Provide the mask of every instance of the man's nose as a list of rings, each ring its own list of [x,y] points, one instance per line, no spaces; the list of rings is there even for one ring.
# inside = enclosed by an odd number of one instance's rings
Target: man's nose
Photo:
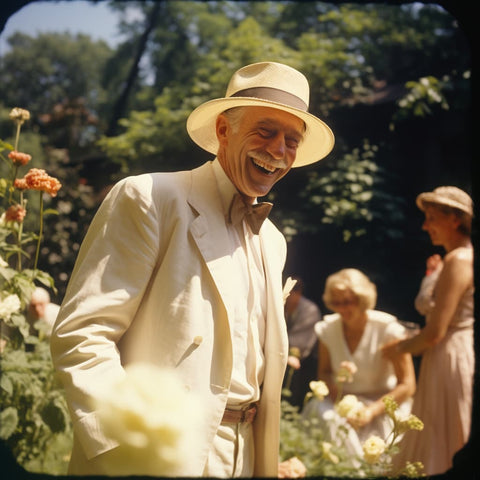
[[[286,154],[286,144],[285,139],[283,135],[279,133],[275,137],[271,138],[267,146],[267,150],[270,155],[276,160],[282,162],[282,166],[286,167],[286,162],[285,158]]]

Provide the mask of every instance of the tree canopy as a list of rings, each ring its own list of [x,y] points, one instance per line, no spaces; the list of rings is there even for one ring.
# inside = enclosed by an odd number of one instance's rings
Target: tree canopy
[[[67,242],[79,243],[85,230],[76,223],[88,225],[89,209],[82,217],[77,186],[90,187],[94,206],[111,183],[123,176],[151,171],[192,168],[213,157],[195,146],[186,133],[185,122],[191,110],[206,100],[223,96],[232,71],[248,63],[266,60],[284,62],[305,73],[311,85],[310,111],[330,124],[336,136],[336,148],[325,160],[309,167],[294,170],[275,187],[268,199],[276,203],[271,217],[290,239],[287,272],[301,274],[310,286],[308,292],[319,304],[324,280],[333,270],[349,265],[361,268],[379,284],[381,306],[403,316],[414,317],[412,301],[430,245],[420,230],[421,216],[414,204],[416,194],[442,184],[454,184],[471,193],[471,148],[469,135],[471,119],[471,53],[468,38],[455,17],[436,3],[364,3],[320,2],[147,1],[141,2],[110,2],[112,14],[117,16],[125,41],[113,49],[84,35],[44,33],[35,37],[18,32],[9,39],[10,49],[0,60],[0,77],[4,92],[0,130],[5,138],[5,111],[16,105],[32,111],[32,135],[38,135],[45,161],[69,176],[70,190],[65,190],[66,200],[73,197],[66,234],[57,232]],[[74,260],[59,261],[58,271],[65,279]],[[401,292],[395,285],[403,281]]]

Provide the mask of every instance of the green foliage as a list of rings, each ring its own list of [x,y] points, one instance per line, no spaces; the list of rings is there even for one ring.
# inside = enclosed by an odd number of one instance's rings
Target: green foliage
[[[406,83],[407,93],[397,101],[399,107],[392,120],[396,122],[407,119],[412,115],[415,116],[424,117],[432,114],[436,106],[448,111],[449,107],[447,100],[442,92],[445,88],[447,81],[444,82],[431,76],[421,78],[419,81],[410,81]],[[390,128],[394,128],[393,122]]]
[[[385,185],[389,175],[376,158],[379,149],[365,141],[361,148],[356,148],[342,157],[325,172],[321,174],[312,171],[306,188],[301,195],[312,209],[319,209],[324,213],[320,223],[337,226],[342,229],[344,241],[348,242],[351,238],[367,234],[368,230],[375,229],[377,235],[397,237],[402,235],[401,228],[404,217],[402,213],[403,201],[397,196],[387,191]]]
[[[1,414],[2,426],[0,438],[10,446],[17,461],[26,468],[36,471],[56,474],[65,473],[72,440],[71,424],[62,389],[56,382],[50,356],[49,345],[46,340],[41,340],[34,344],[34,350],[27,351],[21,348],[12,348],[12,343],[8,341],[2,353],[1,364],[1,383],[0,400],[2,408]],[[56,448],[52,449],[52,442],[60,441]],[[53,465],[48,464],[56,464],[52,472]]]
[[[50,113],[55,105],[62,102],[67,98],[72,99],[86,96],[89,107],[97,112],[104,101],[104,93],[99,84],[105,62],[112,53],[105,41],[93,41],[89,36],[81,34],[73,35],[66,33],[42,33],[35,37],[21,33],[14,33],[8,40],[10,48],[3,56],[0,66],[0,75],[2,86],[2,101],[8,109],[16,105],[28,105],[30,109],[40,121],[40,114]]]
[[[37,268],[37,264],[43,228],[43,216],[56,214],[56,210],[43,208],[43,195],[46,191],[52,195],[56,194],[52,187],[56,180],[37,170],[36,182],[19,188],[16,182],[20,169],[14,157],[7,156],[5,150],[14,150],[13,146],[3,142],[1,156],[5,163],[11,162],[9,170],[13,175],[1,179],[2,207],[0,219],[0,372],[0,438],[11,450],[18,463],[28,470],[56,474],[65,473],[73,435],[63,390],[57,382],[51,360],[48,338],[45,331],[29,323],[26,316],[26,307],[37,284],[42,284],[55,290],[53,279],[50,274]],[[33,189],[40,196],[39,217],[39,232],[34,234],[24,231],[27,201],[24,197],[24,189]],[[18,153],[20,126],[31,117],[28,111],[14,108],[9,116],[18,127],[14,153]],[[34,262],[24,248],[31,243],[35,245]],[[34,264],[32,268],[25,268],[24,259]]]
[[[332,409],[325,411],[322,419],[311,413],[304,415],[297,406],[293,406],[288,403],[289,390],[285,388],[281,405],[280,440],[280,461],[285,461],[294,457],[298,458],[306,468],[306,476],[322,477],[321,476],[353,478],[396,478],[400,476],[421,477],[423,468],[421,462],[406,462],[405,467],[393,469],[392,458],[400,452],[397,443],[399,436],[410,430],[422,430],[424,426],[422,421],[412,414],[401,416],[398,411],[399,406],[392,397],[386,396],[383,400],[386,407],[386,413],[392,421],[392,431],[385,439],[372,434],[362,445],[363,454],[354,454],[349,447],[348,415],[359,415],[364,405],[353,395],[339,396]],[[324,396],[314,394],[315,384],[321,384],[320,389],[327,389],[323,392],[328,395],[328,389],[322,381],[309,383],[312,389],[305,398],[304,409],[309,401],[324,401]],[[342,408],[344,412],[337,408],[344,398],[347,402]],[[352,398],[357,406],[353,407]],[[354,408],[360,408],[355,414]]]

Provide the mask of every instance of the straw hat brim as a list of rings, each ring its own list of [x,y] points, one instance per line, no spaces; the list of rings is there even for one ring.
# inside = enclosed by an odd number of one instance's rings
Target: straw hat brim
[[[473,210],[468,206],[449,198],[445,197],[434,192],[426,192],[417,196],[416,201],[417,206],[420,210],[425,211],[425,202],[430,203],[452,207],[464,212],[473,217]]]
[[[217,154],[218,148],[218,143],[216,135],[216,119],[219,114],[230,108],[244,106],[258,106],[275,108],[292,114],[303,120],[306,126],[304,138],[298,147],[296,158],[292,167],[299,167],[311,164],[324,158],[330,153],[334,145],[334,136],[332,131],[323,121],[311,114],[302,110],[279,103],[253,97],[228,97],[209,101],[196,108],[187,119],[187,131],[194,142],[209,153]]]

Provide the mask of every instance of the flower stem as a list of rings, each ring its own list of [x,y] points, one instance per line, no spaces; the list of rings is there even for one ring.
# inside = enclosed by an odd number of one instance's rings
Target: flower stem
[[[40,248],[41,241],[43,233],[43,192],[41,191],[39,192],[40,196],[40,224],[39,233],[36,250],[35,259],[35,260],[33,269],[34,273],[37,268],[38,261]]]
[[[22,267],[22,260],[21,256],[22,254],[21,250],[22,246],[22,241],[21,243],[23,232],[23,220],[19,225],[17,235],[17,243],[18,247],[17,258],[17,271],[21,273]],[[23,192],[21,192],[20,195],[20,204],[23,208],[25,205],[24,206],[23,196]]]
[[[15,165],[13,173],[12,183],[9,189],[9,204],[13,203],[12,202],[12,195],[15,188],[14,185],[17,176],[18,170],[18,165]]]
[[[19,135],[20,137],[21,122],[17,122],[16,136],[15,140],[14,149],[16,151],[18,151]]]

